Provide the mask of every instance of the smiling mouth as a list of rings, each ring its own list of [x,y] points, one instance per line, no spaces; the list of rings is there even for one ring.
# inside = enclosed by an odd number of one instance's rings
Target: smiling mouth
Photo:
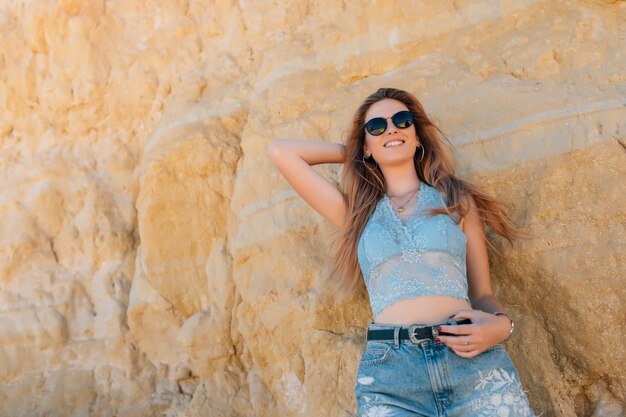
[[[385,144],[384,147],[387,148],[401,146],[405,142],[401,140],[394,140]]]

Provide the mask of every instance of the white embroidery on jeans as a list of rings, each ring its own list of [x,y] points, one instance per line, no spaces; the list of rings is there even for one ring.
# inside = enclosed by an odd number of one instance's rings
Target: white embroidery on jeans
[[[358,383],[359,383],[363,385],[371,385],[374,381],[375,380],[373,377],[365,376],[366,377],[361,377],[357,379]]]
[[[359,417],[391,417],[393,414],[393,409],[387,405],[381,404],[380,405],[381,399],[378,394],[375,394],[373,400],[368,396],[363,396],[362,398],[365,402],[365,404],[359,404]],[[372,401],[378,403],[378,405],[371,404]]]
[[[367,410],[363,417],[391,417],[393,413],[392,409],[384,405],[375,405],[377,406],[373,406]]]
[[[525,394],[522,390],[521,385],[514,372],[508,372],[504,369],[500,368],[496,368],[483,373],[479,371],[479,382],[474,389],[482,391],[482,396],[472,401],[472,410],[481,412],[476,416],[485,417],[489,416],[506,417],[530,417],[534,415],[529,405]]]

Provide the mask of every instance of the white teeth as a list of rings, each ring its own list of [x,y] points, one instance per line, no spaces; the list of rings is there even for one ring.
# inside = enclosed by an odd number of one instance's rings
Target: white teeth
[[[393,141],[386,144],[385,143],[385,147],[393,147],[398,146],[404,143],[401,141]]]

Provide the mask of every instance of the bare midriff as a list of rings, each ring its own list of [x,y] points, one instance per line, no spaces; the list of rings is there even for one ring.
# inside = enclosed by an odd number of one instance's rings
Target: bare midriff
[[[396,302],[385,308],[375,317],[374,322],[378,324],[399,325],[407,325],[417,323],[427,325],[431,325],[441,323],[449,319],[454,314],[460,310],[472,309],[470,305],[466,300],[452,297],[442,296],[420,296],[415,298],[401,300]]]

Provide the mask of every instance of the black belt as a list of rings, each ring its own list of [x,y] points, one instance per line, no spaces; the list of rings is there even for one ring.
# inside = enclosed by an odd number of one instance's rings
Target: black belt
[[[399,339],[402,340],[408,339],[414,343],[418,343],[423,340],[428,339],[432,340],[440,335],[450,335],[457,336],[453,334],[438,331],[436,326],[445,325],[462,325],[471,323],[471,319],[461,319],[459,320],[451,320],[445,323],[433,326],[428,326],[412,325],[407,328],[400,328],[399,335]],[[395,329],[367,329],[366,340],[394,340]]]

